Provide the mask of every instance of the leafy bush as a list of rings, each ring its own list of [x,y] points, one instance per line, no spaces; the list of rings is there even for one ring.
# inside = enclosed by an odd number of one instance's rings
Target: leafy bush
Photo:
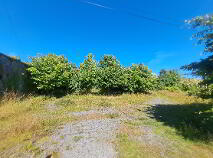
[[[66,93],[70,91],[74,91],[77,87],[76,76],[76,71],[72,64],[68,63],[68,59],[67,59],[63,56],[58,56],[53,54],[49,54],[46,56],[36,57],[32,58],[32,62],[27,70],[29,71],[34,84],[39,91],[43,93],[51,94]]]
[[[159,86],[158,85],[159,89],[165,89],[169,87],[178,87],[180,82],[181,78],[180,74],[175,70],[162,70],[161,69],[160,74],[158,78]]]
[[[122,67],[117,59],[113,56],[109,55],[105,55],[101,60],[98,66],[99,67],[98,72],[98,88],[100,88],[101,92],[108,93],[113,93],[111,92],[119,93],[128,91],[128,74],[124,72],[126,72],[125,68]]]
[[[81,63],[80,68],[79,77],[80,91],[83,92],[89,92],[96,86],[97,82],[97,66],[96,62],[93,58],[93,55],[91,54],[89,54],[84,61],[84,63]]]
[[[181,90],[185,91],[189,91],[192,87],[198,87],[201,81],[202,80],[194,79],[181,78],[180,85]]]
[[[145,66],[141,64],[139,65],[132,65],[131,67],[127,68],[121,66],[119,62],[115,57],[108,55],[109,56],[104,56],[101,60],[99,66],[98,84],[101,91],[106,93],[113,92],[117,92],[124,93],[122,92],[137,93],[146,93],[152,90],[154,90],[156,82],[156,76],[154,76],[150,70]]]
[[[188,93],[190,95],[192,95],[197,96],[200,92],[200,83],[201,81],[197,79],[193,79],[181,78],[181,80],[179,84],[179,86],[180,90],[181,90]]]
[[[195,95],[205,97],[213,96],[213,86],[201,85],[199,80],[185,79],[181,79],[180,75],[177,71],[173,70],[165,71],[167,70],[161,70],[159,77],[153,74],[151,70],[148,69],[148,67],[141,64],[139,65],[134,65],[126,68],[120,65],[120,63],[115,57],[111,55],[107,55],[103,56],[98,64],[96,62],[93,58],[93,54],[89,54],[81,64],[79,68],[68,62],[68,59],[62,56],[57,56],[53,54],[50,54],[46,56],[41,56],[32,58],[32,63],[30,63],[25,76],[25,86],[27,85],[28,89],[32,91],[32,88],[36,87],[37,91],[42,93],[49,94],[62,94],[75,92],[88,93],[94,88],[96,88],[105,93],[122,93],[126,92],[131,93],[147,93],[153,90],[160,89],[164,89],[172,91],[179,90],[186,91],[191,95]],[[33,85],[30,83],[33,82]]]
[[[150,91],[155,89],[156,81],[156,76],[153,75],[151,70],[149,70],[147,66],[145,66],[142,64],[138,65],[132,65],[129,70],[128,72],[129,74],[129,81],[128,83],[129,87],[129,91],[135,93],[146,93]]]
[[[213,98],[213,84],[204,85],[203,86],[201,82],[201,88],[199,90],[199,94],[198,95],[199,97],[207,99],[208,98]]]
[[[181,90],[186,92],[190,95],[191,95],[203,98],[212,98],[213,96],[213,84],[206,84],[205,81],[196,79],[181,79],[180,85],[179,86]]]

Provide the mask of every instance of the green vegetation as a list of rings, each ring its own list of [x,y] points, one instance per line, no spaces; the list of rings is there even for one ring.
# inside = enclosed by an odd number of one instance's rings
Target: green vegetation
[[[190,95],[194,95],[205,98],[209,98],[213,96],[213,92],[212,85],[204,85],[201,80],[180,78],[182,77],[177,70],[161,70],[159,77],[155,74],[146,66],[142,64],[137,65],[135,64],[129,67],[123,67],[117,58],[111,55],[104,55],[98,63],[90,53],[85,59],[84,62],[80,64],[80,67],[76,67],[75,64],[69,62],[68,59],[63,56],[58,56],[54,54],[49,54],[45,56],[40,56],[32,58],[32,62],[28,64],[27,72],[23,74],[16,74],[16,73],[3,83],[8,91],[16,91],[20,86],[24,87],[23,92],[31,93],[34,92],[38,94],[44,94],[58,96],[62,96],[67,94],[76,93],[80,94],[85,93],[113,94],[130,93],[150,93],[151,91],[166,90],[174,91],[178,90],[186,92]],[[18,82],[22,80],[22,83]]]
[[[88,56],[80,66],[80,68],[77,68],[70,64],[67,59],[62,56],[58,56],[50,54],[46,56],[32,58],[32,62],[27,70],[30,74],[30,80],[32,80],[38,92],[46,94],[58,94],[62,93],[65,94],[75,92],[87,93],[93,91],[91,90],[95,88],[100,90],[100,92],[107,93],[124,93],[122,92],[136,93],[140,92],[145,93],[149,92],[154,89],[156,82],[157,77],[144,65],[133,65],[128,68],[121,66],[118,60],[114,57],[110,55],[105,55],[98,64],[93,58],[93,54],[89,54]]]
[[[179,72],[175,70],[171,70],[165,71],[167,70],[161,70],[160,73],[158,80],[159,84],[159,88],[161,89],[165,89],[171,87],[178,87],[180,83],[181,77],[179,73],[177,73]]]
[[[98,78],[98,87],[100,88],[101,92],[108,93],[118,93],[127,92],[128,90],[128,77],[126,71],[125,73],[125,68],[121,66],[119,62],[116,58],[116,57],[109,55],[105,55],[101,60],[99,65]]]
[[[76,82],[79,82],[80,88],[79,86],[80,90],[78,91],[85,93],[91,92],[91,91],[97,84],[97,64],[95,60],[93,59],[93,55],[91,54],[89,54],[84,61],[85,62],[80,65],[79,77],[79,81]]]
[[[98,108],[107,108],[112,107],[117,109],[126,115],[136,118],[136,120],[126,122],[124,130],[121,128],[117,138],[116,144],[119,155],[122,158],[137,157],[162,157],[161,152],[161,146],[149,144],[145,145],[135,138],[142,136],[145,134],[154,134],[153,141],[157,136],[175,143],[174,145],[166,147],[168,151],[168,156],[185,157],[195,157],[206,158],[208,154],[211,158],[212,146],[212,137],[213,133],[212,122],[212,116],[213,108],[210,100],[205,100],[195,97],[189,96],[182,92],[158,91],[151,94],[133,94],[111,95],[106,96],[102,95],[86,94],[88,95],[68,95],[60,98],[41,96],[30,96],[20,97],[13,93],[6,93],[2,99],[1,97],[0,110],[0,152],[9,150],[9,149],[18,145],[19,144],[20,149],[16,152],[22,152],[26,151],[40,155],[41,149],[32,142],[43,142],[48,139],[48,136],[51,136],[53,131],[60,125],[80,119],[80,120],[85,118],[72,116],[70,112],[75,112],[95,109]],[[157,106],[151,106],[144,103],[149,101],[156,97],[180,104],[168,104]],[[87,117],[84,119],[98,119],[105,118],[116,119],[121,116],[117,114],[106,114],[108,115]],[[140,131],[143,127],[152,129],[152,133],[149,131]],[[77,141],[81,138],[80,137],[72,138]],[[175,148],[174,152],[170,150]],[[61,139],[65,139],[62,135]],[[135,109],[137,111],[131,111]]]
[[[152,94],[157,97],[168,101],[168,102],[161,105],[153,106],[141,106],[140,109],[129,115],[136,117],[136,120],[131,120],[124,123],[117,137],[116,143],[120,158],[161,158],[165,157],[180,158],[186,158],[190,157],[199,158],[205,158],[212,157],[213,146],[212,139],[213,132],[212,119],[213,106],[210,100],[203,100],[199,98],[193,97],[188,96],[181,92],[160,91]]]
[[[49,97],[45,96],[20,96],[14,93],[5,93],[3,97],[1,97],[0,102],[0,152],[7,150],[18,145],[19,143],[23,145],[20,150],[34,150],[38,151],[36,147],[32,145],[32,141],[36,141],[40,142],[44,139],[46,140],[52,133],[57,127],[68,122],[71,122],[77,119],[73,116],[68,113],[73,112],[89,110],[95,108],[103,107],[103,99],[107,105],[121,107],[129,105],[140,104],[148,100],[152,96],[146,95],[141,95],[131,94],[133,95],[124,94],[120,96],[112,96],[90,95],[68,95],[62,98]],[[116,113],[105,117],[113,118],[117,117]]]
[[[75,136],[74,135],[73,140],[76,142],[80,141],[83,137],[81,136]]]
[[[185,21],[197,32],[192,37],[198,40],[198,44],[203,44],[204,46],[204,53],[208,54],[213,53],[213,15],[211,14],[209,15],[203,16],[199,16],[192,19]],[[211,55],[204,59],[199,62],[194,62],[188,65],[182,67],[182,69],[192,71],[192,74],[195,75],[200,76],[204,79],[203,84],[207,84],[208,85],[213,83],[213,56]]]
[[[135,141],[129,139],[127,134],[120,134],[117,136],[119,147],[119,153],[120,153],[119,157],[122,158],[145,158],[145,157],[144,153],[141,153],[142,149],[139,142]]]
[[[130,67],[126,67],[122,66],[118,60],[114,56],[110,55],[106,55],[101,58],[100,62],[95,61],[92,54],[89,54],[85,59],[83,63],[81,63],[79,68],[68,62],[66,58],[62,56],[57,56],[53,54],[48,54],[50,55],[32,58],[32,62],[27,70],[30,72],[28,81],[32,81],[34,85],[29,87],[36,87],[36,91],[43,94],[64,95],[70,93],[93,93],[95,88],[97,92],[110,94],[121,93],[149,93],[154,90],[169,89],[178,89],[180,84],[180,75],[177,71],[173,70],[162,70],[159,76],[152,73],[152,70],[148,69],[148,67],[142,64],[138,65],[134,64]]]
[[[72,64],[68,63],[68,59],[62,56],[57,56],[52,54],[48,54],[50,55],[32,58],[32,62],[27,70],[29,71],[34,84],[35,84],[38,91],[43,92],[41,93],[51,94],[66,93],[70,91],[74,91],[76,88],[76,83],[73,81],[76,81],[76,71]]]
[[[128,70],[129,75],[130,75],[128,83],[129,91],[135,93],[147,93],[153,90],[155,90],[157,82],[157,76],[153,74],[151,70],[149,70],[147,66],[145,66],[142,64],[138,65],[132,65]]]
[[[53,54],[49,54],[45,56],[40,56],[32,58],[32,62],[28,64],[27,72],[23,76],[14,72],[9,79],[3,82],[3,87],[11,92],[3,94],[0,99],[0,153],[11,149],[18,146],[18,152],[30,152],[38,155],[43,151],[33,142],[39,142],[46,141],[55,129],[61,125],[69,122],[76,121],[108,118],[110,120],[122,118],[120,128],[115,142],[120,158],[148,158],[171,157],[175,158],[184,157],[204,158],[213,157],[213,107],[212,103],[213,91],[213,55],[199,62],[184,66],[183,69],[192,71],[196,75],[201,76],[204,80],[182,78],[178,71],[174,70],[161,70],[159,76],[155,74],[146,66],[142,64],[134,64],[129,67],[124,67],[115,56],[109,55],[104,55],[99,62],[95,61],[93,54],[88,54],[83,63],[78,67],[74,64],[69,62],[67,58]],[[213,21],[213,16],[195,18],[187,22],[194,28],[202,28],[194,36],[201,43],[205,45],[205,52],[213,53],[213,35],[212,31]],[[73,112],[84,112],[88,110],[94,110],[116,108],[115,113],[101,114],[89,114],[84,117],[74,115]],[[15,93],[19,87],[23,79],[25,90],[29,93],[35,92],[34,95],[22,95]],[[85,137],[80,136],[74,136],[73,139],[76,143]],[[61,153],[54,153],[56,158]],[[59,139],[65,139],[64,134]],[[57,144],[57,141],[53,141],[52,144]],[[0,64],[0,70],[4,71],[2,67]],[[67,145],[66,150],[71,149]],[[157,102],[153,102],[153,97]]]

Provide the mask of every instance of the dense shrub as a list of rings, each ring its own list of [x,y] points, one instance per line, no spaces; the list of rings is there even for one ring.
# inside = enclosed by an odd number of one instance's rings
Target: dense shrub
[[[201,81],[202,80],[195,79],[181,78],[180,82],[180,86],[181,90],[185,91],[189,91],[192,87],[198,87]]]
[[[32,79],[36,87],[40,92],[49,94],[66,93],[70,91],[74,91],[77,87],[77,80],[76,71],[73,65],[69,63],[68,64],[68,59],[67,59],[63,56],[58,56],[53,54],[49,54],[46,56],[36,57],[32,58],[32,62],[27,70],[29,71]]]
[[[98,88],[100,88],[101,92],[108,93],[113,93],[111,92],[117,93],[124,92],[128,91],[128,75],[126,72],[125,68],[121,66],[118,60],[113,56],[109,55],[105,55],[100,61],[99,65],[98,66]]]
[[[175,70],[161,70],[158,79],[159,86],[157,87],[160,89],[168,89],[170,87],[178,87],[180,83],[181,77],[179,73]]]
[[[186,79],[182,78],[179,86],[182,91],[186,92],[190,95],[191,95],[203,98],[212,98],[213,96],[213,84],[206,84],[205,81],[197,79]]]
[[[115,57],[109,55],[105,55],[101,60],[99,64],[98,79],[98,84],[101,91],[106,93],[113,92],[118,92],[123,93],[121,92],[138,93],[146,93],[154,89],[156,84],[156,76],[154,76],[150,70],[145,66],[141,64],[139,65],[135,65],[135,64],[128,68],[122,67],[119,62]]]
[[[213,98],[213,84],[207,84],[209,85],[201,83],[200,86],[198,93],[196,94],[197,96],[205,99],[209,98]]]
[[[200,93],[200,89],[201,85],[200,87],[201,80],[195,79],[193,79],[181,78],[181,80],[179,84],[179,86],[180,90],[181,90],[188,93],[189,95],[193,95],[196,96]]]
[[[89,54],[85,59],[83,63],[81,63],[79,69],[67,61],[69,60],[62,56],[58,56],[53,54],[50,54],[46,56],[41,56],[32,58],[32,63],[29,64],[29,68],[27,70],[25,84],[31,92],[35,86],[38,92],[48,94],[63,94],[75,92],[87,93],[96,88],[104,93],[147,93],[153,90],[160,89],[164,89],[172,91],[177,90],[181,90],[186,92],[191,95],[199,96],[205,98],[213,96],[213,85],[207,86],[199,80],[187,79],[181,79],[180,75],[177,71],[173,70],[165,71],[167,70],[161,70],[160,74],[158,77],[152,73],[152,71],[148,69],[148,67],[141,64],[139,65],[134,64],[130,67],[125,67],[121,66],[119,61],[115,57],[111,55],[106,55],[102,57],[98,64],[93,58],[93,54]],[[14,81],[10,83],[16,82],[16,78],[19,78],[15,76]],[[31,84],[33,81],[33,85]]]
[[[141,64],[139,65],[133,65],[128,69],[129,77],[128,87],[130,92],[137,93],[146,93],[150,91],[155,89],[156,85],[156,76],[152,74],[152,71],[148,69],[148,67]]]
[[[95,60],[93,59],[93,55],[91,54],[89,54],[84,61],[84,63],[81,63],[79,73],[79,83],[80,87],[79,87],[81,92],[89,92],[96,86],[97,82],[97,64]]]

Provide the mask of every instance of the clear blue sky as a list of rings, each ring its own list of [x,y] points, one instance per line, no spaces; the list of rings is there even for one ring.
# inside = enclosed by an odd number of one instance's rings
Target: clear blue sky
[[[50,52],[57,54],[63,54],[71,61],[78,64],[83,61],[84,56],[91,52],[95,54],[97,61],[103,54],[113,54],[120,60],[123,65],[128,66],[134,63],[143,63],[149,66],[154,72],[158,72],[163,68],[167,69],[178,68],[182,65],[201,59],[202,47],[195,45],[195,41],[190,40],[192,32],[184,27],[183,21],[198,15],[205,14],[213,11],[213,0],[87,0],[90,2],[114,8],[113,10],[103,8],[76,0],[0,0],[0,52],[10,55],[19,56],[23,61],[27,61],[29,56],[35,56],[37,53],[46,54]],[[129,12],[139,15],[151,17],[162,21],[181,24],[181,27],[175,27],[164,24],[160,24],[126,13]]]

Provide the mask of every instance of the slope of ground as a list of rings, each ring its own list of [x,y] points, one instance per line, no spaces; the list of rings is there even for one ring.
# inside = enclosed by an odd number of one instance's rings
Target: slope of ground
[[[212,106],[209,101],[187,96],[180,92],[174,92],[162,91],[147,95],[129,95],[127,94],[115,96],[79,95],[66,96],[62,98],[34,97],[21,98],[13,97],[6,97],[2,99],[0,106],[0,157],[60,157],[64,158],[69,157],[81,158],[85,157],[90,158],[158,158],[162,157],[175,158],[181,157],[208,158],[213,157],[212,130]]]

